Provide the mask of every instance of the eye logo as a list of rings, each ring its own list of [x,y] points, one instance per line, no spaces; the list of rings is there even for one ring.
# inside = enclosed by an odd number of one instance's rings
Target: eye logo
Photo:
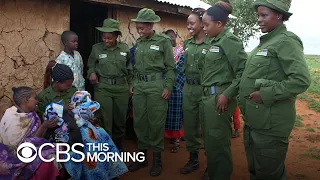
[[[37,155],[37,150],[35,146],[31,143],[25,142],[27,143],[23,143],[18,147],[17,152],[17,156],[19,160],[25,163],[29,163],[35,160]],[[34,150],[35,152],[33,156],[32,157],[33,151]],[[21,156],[19,152],[19,151],[21,150]]]

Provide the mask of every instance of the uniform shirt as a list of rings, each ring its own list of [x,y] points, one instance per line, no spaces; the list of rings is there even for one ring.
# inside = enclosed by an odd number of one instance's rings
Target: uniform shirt
[[[295,97],[306,90],[310,84],[310,76],[308,68],[304,58],[303,45],[299,37],[287,30],[285,25],[280,25],[280,26],[260,38],[260,44],[250,54],[247,61],[245,70],[241,79],[240,88],[240,105],[241,109],[244,114],[244,118],[246,122],[251,128],[260,130],[260,133],[263,133],[275,136],[281,136],[288,137],[292,129],[295,119]],[[247,97],[255,91],[260,91],[260,94],[264,104],[255,103]]]
[[[152,37],[149,39],[144,38],[140,38],[137,40],[135,52],[135,62],[134,69],[135,73],[143,75],[148,75],[154,73],[159,73],[161,72],[166,73],[166,83],[165,87],[170,91],[172,91],[174,85],[176,80],[176,68],[174,63],[173,54],[173,49],[170,38],[167,36],[162,34],[158,34],[154,33]]]
[[[50,86],[44,90],[37,95],[38,105],[38,110],[37,110],[39,117],[43,118],[42,117],[45,111],[46,106],[53,102],[59,102],[65,105],[65,104],[69,104],[71,103],[71,99],[73,95],[77,90],[77,88],[73,87],[71,88],[65,93],[61,95],[59,95],[55,92],[53,91],[52,86]]]
[[[193,37],[190,38],[184,42],[184,61],[185,61],[184,65],[183,70],[185,73],[187,78],[201,78],[201,73],[203,69],[204,60],[210,46],[210,40],[211,39],[206,36],[204,40],[201,44],[196,44],[195,38]]]
[[[74,76],[74,80],[73,85],[74,86],[79,90],[84,90],[85,88],[85,80],[83,76],[83,61],[81,56],[79,52],[78,51],[74,51],[74,57],[73,57],[65,52],[63,50],[58,57],[57,56],[56,62],[60,64],[64,64],[68,66],[69,66],[72,71]]]
[[[201,85],[205,87],[216,86],[220,86],[230,84],[230,86],[222,93],[229,98],[234,98],[238,94],[238,90],[241,76],[242,75],[247,57],[247,54],[244,50],[243,43],[234,35],[227,29],[226,29],[211,41],[211,46],[207,54],[206,54],[204,67],[202,81]]]
[[[116,48],[108,48],[103,42],[93,45],[91,53],[89,57],[88,64],[88,78],[91,73],[95,72],[99,76],[103,78],[114,79],[120,78],[122,77],[127,78],[127,81],[130,87],[132,87],[132,69],[131,54],[129,48],[127,44],[121,42],[117,42]]]

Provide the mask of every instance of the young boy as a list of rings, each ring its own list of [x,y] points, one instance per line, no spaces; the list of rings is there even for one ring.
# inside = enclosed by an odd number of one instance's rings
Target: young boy
[[[56,62],[60,64],[64,64],[70,67],[73,72],[74,76],[73,86],[74,86],[79,90],[85,90],[85,80],[83,76],[83,62],[82,58],[80,54],[77,50],[78,46],[78,38],[77,34],[71,31],[64,31],[61,36],[61,40],[64,45],[64,51],[62,51],[58,57],[57,56]]]

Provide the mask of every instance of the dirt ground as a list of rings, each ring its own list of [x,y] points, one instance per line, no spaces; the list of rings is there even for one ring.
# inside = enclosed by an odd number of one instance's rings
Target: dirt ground
[[[298,180],[302,179],[313,180],[320,180],[320,113],[308,109],[308,103],[303,101],[298,100],[296,104],[297,112],[303,119],[302,121],[305,126],[299,127],[295,127],[290,137],[289,149],[287,155],[286,165],[287,171],[287,176],[289,180]],[[140,170],[136,172],[129,172],[119,178],[122,180],[128,180],[132,179],[137,180],[166,180],[170,179],[193,180],[201,180],[202,175],[206,167],[206,162],[203,149],[201,149],[200,155],[200,168],[196,171],[187,175],[182,175],[179,171],[184,165],[188,161],[189,155],[186,151],[185,142],[181,142],[180,148],[179,152],[174,154],[170,152],[171,146],[167,140],[165,146],[165,151],[163,154],[163,170],[161,175],[157,177],[149,177],[149,170],[151,167],[152,154],[148,153],[149,161],[149,167]],[[242,129],[240,138],[232,139],[233,166],[234,168],[231,180],[249,180],[249,174],[247,170],[247,163],[244,148],[242,134]],[[135,142],[131,140],[126,140],[125,145],[127,151],[135,151],[137,150]],[[310,132],[311,127],[315,132]]]

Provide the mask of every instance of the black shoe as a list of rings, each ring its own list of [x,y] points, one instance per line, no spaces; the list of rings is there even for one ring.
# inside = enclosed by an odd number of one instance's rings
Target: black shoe
[[[190,158],[186,165],[179,171],[183,174],[188,174],[198,169],[199,167],[198,153],[190,153]]]
[[[130,172],[133,172],[139,170],[139,169],[144,168],[148,166],[147,154],[147,150],[140,150],[140,152],[143,152],[145,157],[145,160],[143,162],[139,162],[137,161],[132,163],[128,168]]]
[[[150,176],[159,176],[161,173],[162,169],[162,165],[161,152],[154,152],[153,155],[153,160],[152,167],[150,171]]]
[[[208,173],[208,170],[207,167],[202,177],[202,180],[210,180]]]

